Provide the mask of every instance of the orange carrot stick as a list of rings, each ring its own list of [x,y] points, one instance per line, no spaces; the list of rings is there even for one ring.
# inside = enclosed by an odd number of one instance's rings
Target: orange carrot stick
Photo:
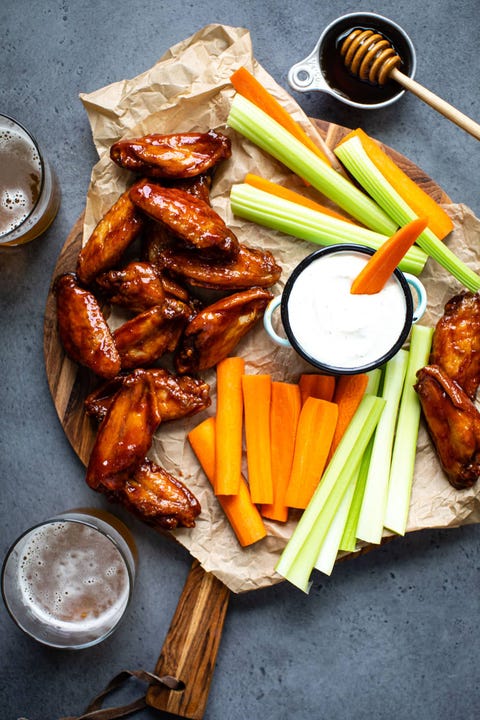
[[[332,442],[328,462],[329,462],[344,433],[355,413],[365,392],[368,382],[368,376],[365,374],[357,374],[355,375],[345,375],[337,377],[335,393],[333,400],[338,406],[338,418],[334,436]]]
[[[352,283],[350,293],[355,294],[374,294],[380,292],[399,263],[421,233],[427,227],[428,219],[424,217],[415,219],[399,229],[381,245],[379,249],[373,254]]]
[[[289,507],[304,509],[308,504],[319,483],[327,461],[338,418],[338,409],[336,404],[321,399],[309,397],[302,408],[298,422],[293,463],[285,500]]]
[[[361,129],[357,128],[342,139],[340,144],[354,136],[359,137],[363,147],[370,159],[382,174],[415,213],[419,217],[428,217],[428,228],[440,239],[445,238],[453,229],[452,220],[442,207],[396,164],[392,158],[381,148],[379,144]]]
[[[302,374],[298,382],[301,394],[302,406],[308,397],[313,397],[329,401],[332,401],[335,389],[335,377],[321,374]]]
[[[341,214],[321,204],[290,189],[259,176],[252,173],[247,173],[244,180],[248,184],[269,193],[298,204],[347,222],[354,224],[353,221]]]
[[[273,489],[273,503],[261,506],[261,516],[284,523],[288,518],[288,508],[285,502],[285,495],[289,480],[295,446],[296,431],[301,408],[300,390],[297,384],[282,382],[272,382],[270,415],[271,427],[271,465]]]
[[[240,357],[228,357],[217,364],[217,374],[216,447],[215,494],[220,495],[237,494],[241,472],[243,429],[243,402],[242,383],[241,379],[244,372],[244,360]]]
[[[271,387],[272,381],[270,375],[266,374],[258,375],[243,375],[242,379],[246,449],[248,475],[248,479],[252,501],[257,504],[269,504],[273,502],[273,489],[271,469],[270,420]]]
[[[231,75],[230,80],[236,91],[258,107],[280,124],[320,158],[329,165],[331,164],[326,155],[312,140],[301,127],[283,107],[259,81],[244,67],[241,67]]]
[[[245,547],[254,543],[266,536],[266,529],[257,507],[252,503],[247,484],[244,478],[240,475],[239,490],[236,495],[218,496],[218,500],[226,515],[241,546]],[[188,433],[189,442],[208,480],[213,486],[215,477],[215,447],[216,443],[215,418],[209,417]]]

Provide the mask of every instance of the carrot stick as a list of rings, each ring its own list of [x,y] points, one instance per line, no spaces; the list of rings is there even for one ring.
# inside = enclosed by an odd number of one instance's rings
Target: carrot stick
[[[308,504],[319,483],[327,461],[338,418],[338,409],[336,404],[321,399],[309,397],[302,408],[298,423],[295,445],[295,449],[291,472],[285,500],[289,507],[304,509]]]
[[[238,493],[239,481],[241,473],[243,429],[243,397],[241,380],[244,370],[244,359],[239,357],[228,357],[217,364],[217,400],[216,421],[217,425],[216,440],[216,465],[214,491],[218,495],[228,495]]]
[[[345,222],[355,223],[343,215],[323,205],[288,188],[251,173],[247,173],[245,177],[244,182],[259,189],[287,200],[303,206],[342,220]]]
[[[243,375],[242,380],[246,447],[248,479],[252,501],[257,504],[269,504],[273,502],[273,489],[271,468],[270,411],[272,377],[266,373],[262,375]]]
[[[280,124],[320,158],[329,165],[331,164],[326,155],[305,132],[301,127],[283,107],[259,81],[244,67],[240,67],[230,76],[230,80],[236,91],[261,109]]]
[[[365,373],[353,375],[344,375],[337,378],[333,402],[337,404],[338,408],[338,418],[334,436],[332,442],[328,462],[330,460],[343,435],[358,407],[367,387],[368,377]]]
[[[301,374],[299,381],[299,385],[301,396],[302,406],[308,397],[313,397],[329,401],[332,401],[335,389],[335,377],[321,374]]]
[[[364,149],[373,163],[409,206],[419,217],[427,216],[429,229],[440,239],[444,239],[453,229],[453,224],[451,219],[441,206],[404,172],[380,146],[380,145],[361,129],[357,128],[342,139],[340,144],[354,136],[358,136]]]
[[[240,475],[239,490],[236,495],[224,495],[217,498],[226,515],[233,530],[241,546],[245,547],[254,543],[266,536],[266,529],[257,507],[252,503],[247,484],[244,478]],[[214,417],[209,417],[188,433],[189,442],[209,482],[214,486],[215,472],[216,421]]]
[[[421,233],[427,227],[428,221],[426,217],[415,219],[399,229],[381,245],[379,249],[373,254],[352,283],[350,293],[355,294],[374,294],[380,292],[399,263]]]
[[[288,508],[285,502],[285,495],[289,480],[295,446],[295,440],[298,420],[301,408],[300,390],[297,384],[282,382],[272,382],[270,414],[271,430],[271,466],[273,489],[273,503],[261,506],[260,512],[264,517],[284,523],[288,518]]]

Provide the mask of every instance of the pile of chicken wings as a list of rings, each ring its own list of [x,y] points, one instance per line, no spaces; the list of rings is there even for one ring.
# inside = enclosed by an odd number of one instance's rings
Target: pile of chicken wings
[[[59,336],[69,358],[89,369],[100,382],[85,402],[86,411],[99,424],[85,479],[90,487],[123,504],[149,524],[168,529],[193,526],[201,508],[198,501],[186,485],[146,457],[159,424],[184,418],[207,408],[211,402],[209,385],[199,375],[227,357],[263,314],[272,296],[268,289],[279,280],[281,269],[270,252],[243,245],[210,204],[210,189],[216,165],[232,157],[229,137],[212,130],[206,133],[156,134],[116,142],[109,151],[112,161],[131,172],[132,183],[100,220],[78,255],[75,273],[65,273],[54,280]],[[128,318],[112,332],[106,319],[109,306],[119,306]]]
[[[435,446],[442,466],[452,486],[458,490],[473,486],[480,475],[480,414],[475,403],[478,387],[480,383],[480,294],[466,291],[452,297],[445,305],[444,313],[435,327],[429,364],[417,372],[417,382],[415,388],[418,394],[429,433]]]

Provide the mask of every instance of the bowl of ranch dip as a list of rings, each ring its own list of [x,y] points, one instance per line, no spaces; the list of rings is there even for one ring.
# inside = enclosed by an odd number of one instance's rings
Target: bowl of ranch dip
[[[290,275],[281,294],[271,301],[264,316],[264,325],[270,337],[278,344],[291,347],[306,361],[327,374],[354,374],[369,371],[384,364],[399,351],[409,334],[413,323],[417,322],[425,311],[427,300],[425,288],[418,278],[396,269],[380,292],[373,294],[351,294],[350,289],[353,281],[375,250],[355,244],[340,244],[319,249],[303,259]],[[279,335],[273,327],[272,314],[280,307],[282,324],[286,337]]]

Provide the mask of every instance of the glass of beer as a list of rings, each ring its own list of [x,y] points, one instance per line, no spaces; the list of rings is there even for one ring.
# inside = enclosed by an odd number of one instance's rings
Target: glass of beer
[[[55,175],[51,167],[42,153],[35,138],[19,123],[8,116],[0,115],[0,249],[12,247],[29,242],[46,231],[56,216],[60,200],[60,195]]]
[[[73,510],[39,524],[23,533],[8,551],[3,564],[2,577],[2,593],[6,607],[16,624],[26,633],[36,640],[50,647],[77,649],[89,647],[100,642],[110,635],[118,625],[131,599],[135,575],[136,551],[131,533],[122,522],[108,512],[92,510]]]

